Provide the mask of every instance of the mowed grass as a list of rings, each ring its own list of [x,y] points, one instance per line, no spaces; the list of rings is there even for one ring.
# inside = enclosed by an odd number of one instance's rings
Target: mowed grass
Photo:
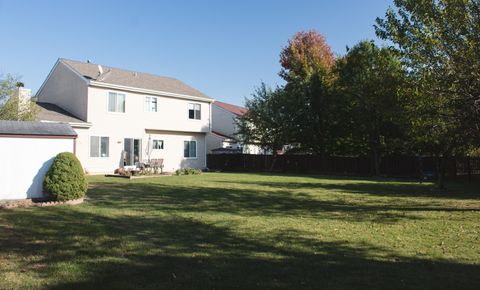
[[[410,182],[293,175],[208,173],[198,176],[166,177],[129,180],[91,176],[87,202],[77,206],[0,210],[0,288],[93,289],[187,289],[196,288],[214,289],[237,288],[246,289],[301,288],[349,289],[353,288],[418,289],[480,289],[480,183],[449,182],[447,191],[438,192],[432,184]]]

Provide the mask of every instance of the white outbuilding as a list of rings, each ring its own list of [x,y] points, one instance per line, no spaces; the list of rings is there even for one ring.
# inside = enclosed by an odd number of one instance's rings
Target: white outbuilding
[[[30,122],[18,121],[2,121],[0,123],[0,161],[0,200],[5,199],[15,199],[38,198],[43,197],[43,183],[44,177],[51,165],[55,156],[59,153],[64,152],[71,152],[75,154],[75,150],[77,134],[69,124],[61,123]]]

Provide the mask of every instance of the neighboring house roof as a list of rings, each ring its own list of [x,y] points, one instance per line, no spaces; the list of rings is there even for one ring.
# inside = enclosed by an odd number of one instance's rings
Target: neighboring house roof
[[[217,136],[218,137],[225,139],[227,139],[232,140],[236,142],[236,139],[234,137],[223,134],[219,132],[215,131],[212,130],[211,132],[212,134]]]
[[[47,121],[67,123],[87,123],[82,120],[76,117],[72,114],[54,104],[48,103],[38,102],[36,103],[38,110],[36,117],[36,121]]]
[[[17,121],[12,121],[0,120],[0,135],[14,135],[55,136],[61,136],[76,137],[77,135],[74,131],[69,124],[61,123],[49,123],[39,122]]]
[[[103,72],[101,75],[97,64],[60,58],[59,61],[65,64],[69,67],[88,80],[102,83],[150,90],[177,94],[212,99],[201,92],[174,78],[159,76],[151,74],[127,70],[101,65]]]
[[[215,101],[213,104],[230,112],[238,116],[243,116],[247,111],[247,109],[243,107],[227,103],[218,101]]]

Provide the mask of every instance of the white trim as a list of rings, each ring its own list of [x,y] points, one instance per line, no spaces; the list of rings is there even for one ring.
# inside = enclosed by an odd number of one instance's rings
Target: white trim
[[[179,94],[161,91],[146,89],[132,87],[112,84],[95,81],[90,81],[89,84],[91,86],[105,88],[115,89],[127,91],[135,92],[157,96],[161,96],[178,98],[183,99],[198,101],[202,101],[210,103],[214,102],[214,99],[188,95],[183,94]]]
[[[194,133],[197,134],[201,134],[206,135],[209,133],[206,131],[193,131],[177,130],[159,129],[155,129],[150,127],[148,128],[144,128],[145,132],[150,131],[154,131],[150,133],[147,134],[164,134],[158,132],[172,133],[178,133],[186,135],[190,135]]]
[[[75,128],[75,127],[80,128],[89,128],[94,124],[90,123],[75,123],[73,122],[68,124],[72,125],[71,126]]]
[[[40,122],[47,123],[66,123],[73,127],[84,128],[90,128],[93,124],[89,122],[84,123],[70,122],[55,121],[45,120],[40,120]]]
[[[100,159],[110,158],[110,136],[100,135],[89,135],[88,142],[89,140],[88,145],[89,151],[88,158],[102,158]],[[98,149],[99,156],[93,157],[95,156],[91,156],[91,137],[97,137],[99,138]],[[108,156],[101,156],[101,139],[104,138],[108,138]]]
[[[213,111],[212,104],[209,104],[209,132],[212,132],[213,126],[213,119],[212,121]]]
[[[194,103],[191,102],[187,103],[187,119],[191,121],[202,121],[202,104],[200,103]],[[200,118],[198,119],[195,118],[195,105],[199,105],[200,107]],[[190,118],[189,115],[189,110],[190,112],[189,106],[192,105],[193,105],[194,114],[194,118]]]

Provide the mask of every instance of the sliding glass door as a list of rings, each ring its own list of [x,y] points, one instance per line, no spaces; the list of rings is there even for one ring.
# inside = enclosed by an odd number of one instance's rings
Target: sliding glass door
[[[142,149],[141,143],[141,139],[125,138],[124,141],[124,152],[125,150],[124,165],[126,166],[135,165],[138,163],[136,162],[141,162],[141,153]]]

